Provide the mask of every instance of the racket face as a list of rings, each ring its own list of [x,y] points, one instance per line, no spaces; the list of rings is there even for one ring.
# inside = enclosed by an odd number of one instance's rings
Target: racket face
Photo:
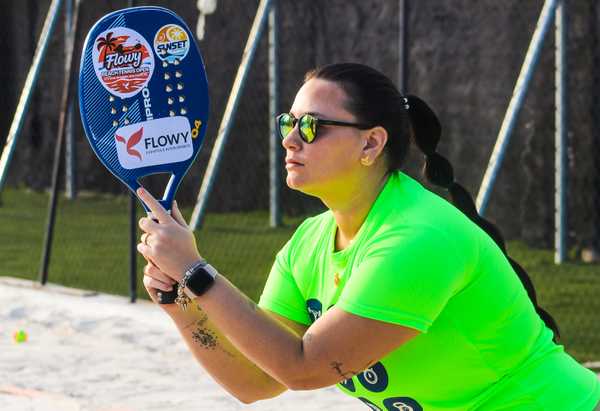
[[[100,161],[133,192],[140,187],[139,179],[152,174],[170,173],[171,177],[160,202],[168,211],[181,180],[197,156],[204,138],[209,111],[208,85],[203,60],[192,33],[182,19],[169,10],[158,7],[135,7],[114,12],[103,17],[90,30],[84,44],[79,76],[79,94],[80,112],[87,139]]]

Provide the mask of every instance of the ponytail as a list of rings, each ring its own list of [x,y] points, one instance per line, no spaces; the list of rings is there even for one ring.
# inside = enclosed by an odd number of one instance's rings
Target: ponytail
[[[455,206],[489,235],[503,252],[523,285],[538,314],[544,322],[554,333],[555,343],[560,337],[559,327],[553,317],[546,311],[538,305],[536,293],[532,282],[525,269],[508,255],[502,234],[496,226],[479,215],[471,195],[463,186],[454,181],[453,168],[449,161],[436,151],[441,135],[441,126],[437,117],[430,107],[422,100],[415,96],[409,95],[404,98],[407,107],[412,130],[412,137],[414,144],[425,154],[425,161],[423,173],[428,181],[437,186],[442,187],[448,191],[452,204]]]

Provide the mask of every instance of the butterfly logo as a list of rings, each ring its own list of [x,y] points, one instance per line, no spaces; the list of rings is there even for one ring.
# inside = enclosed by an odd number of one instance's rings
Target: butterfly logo
[[[137,157],[142,161],[142,157],[139,151],[138,151],[133,148],[141,139],[143,135],[143,126],[138,131],[134,132],[127,140],[123,137],[115,133],[115,139],[120,142],[126,145],[126,150],[129,155]]]

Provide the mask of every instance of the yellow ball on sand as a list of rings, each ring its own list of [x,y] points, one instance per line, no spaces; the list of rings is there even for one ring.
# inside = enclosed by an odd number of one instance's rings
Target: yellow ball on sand
[[[18,330],[14,332],[13,337],[15,342],[17,343],[21,343],[26,342],[28,337],[27,333],[23,330]]]

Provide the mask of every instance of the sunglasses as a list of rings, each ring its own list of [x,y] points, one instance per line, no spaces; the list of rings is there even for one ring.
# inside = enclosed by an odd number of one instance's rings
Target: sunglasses
[[[340,126],[351,127],[363,130],[371,128],[374,126],[363,124],[353,123],[331,120],[320,119],[310,114],[304,114],[298,120],[291,113],[282,113],[276,117],[276,124],[279,135],[282,140],[286,138],[292,131],[298,122],[299,134],[303,141],[309,144],[315,140],[318,134],[318,130],[320,126]]]

